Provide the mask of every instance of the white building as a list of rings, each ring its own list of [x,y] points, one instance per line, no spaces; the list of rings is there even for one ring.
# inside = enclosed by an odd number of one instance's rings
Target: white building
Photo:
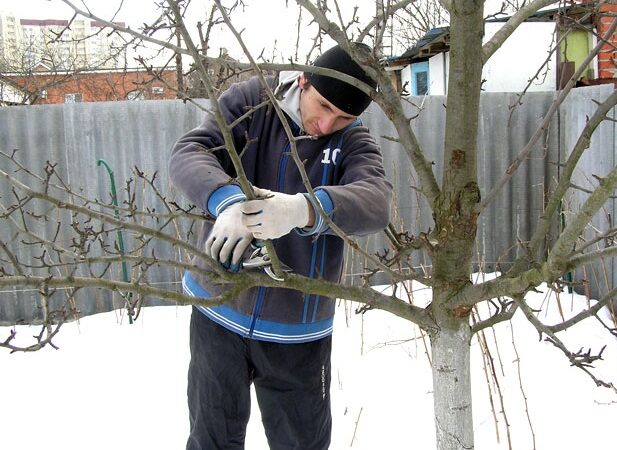
[[[33,70],[42,64],[55,70],[73,70],[83,68],[95,68],[108,69],[124,67],[126,63],[126,53],[124,38],[117,32],[112,33],[101,23],[85,19],[75,19],[70,22],[66,20],[50,20],[18,19],[10,15],[0,15],[0,56],[9,71],[13,66],[17,71]]]
[[[557,89],[557,54],[550,50],[555,48],[557,35],[555,23],[547,22],[525,22],[520,25],[503,45],[486,63],[483,70],[483,79],[486,80],[482,86],[484,90],[492,92],[520,92],[527,88],[528,91],[553,91]],[[485,23],[485,41],[489,40],[504,24],[500,23]]]
[[[0,80],[0,106],[19,104],[23,104],[28,102],[28,97],[27,93],[22,90],[17,86],[7,80]]]
[[[557,57],[549,52],[555,45],[555,22],[527,22],[520,25],[513,34],[495,54],[484,64],[482,90],[489,92],[519,92],[525,89],[529,91],[551,91],[557,89]],[[401,70],[401,82],[410,95],[445,95],[447,91],[447,83],[449,71],[449,51],[437,51],[431,53],[422,61],[416,61]],[[450,33],[446,27],[435,31],[433,36],[428,36],[429,40],[434,38],[434,43],[445,45]],[[485,23],[484,42],[488,41],[505,23],[500,22],[492,23]]]
[[[11,15],[0,15],[0,62],[8,60],[15,57],[14,56],[17,52],[18,45],[23,41],[23,33],[18,19]]]

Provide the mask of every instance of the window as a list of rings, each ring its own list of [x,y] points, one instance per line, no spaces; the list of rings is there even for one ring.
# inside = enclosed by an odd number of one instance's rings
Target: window
[[[82,102],[82,94],[80,93],[68,93],[70,94],[65,94],[65,103],[75,103]]]
[[[152,93],[158,95],[162,95],[164,92],[164,88],[159,86],[153,86],[152,89]]]
[[[423,71],[421,72],[416,72],[415,77],[416,95],[426,95],[428,92],[428,72]]]
[[[427,60],[422,62],[418,62],[413,64],[411,70],[412,74],[411,85],[412,83],[411,90],[412,95],[417,96],[421,96],[430,94],[430,90],[429,65]]]
[[[144,93],[140,90],[132,90],[134,91],[130,91],[127,95],[127,100],[144,100]]]
[[[39,92],[39,95],[41,99],[45,99],[48,98],[48,91],[45,89],[44,89]]]

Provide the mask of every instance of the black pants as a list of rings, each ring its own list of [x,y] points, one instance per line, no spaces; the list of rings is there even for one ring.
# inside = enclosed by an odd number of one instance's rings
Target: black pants
[[[190,434],[187,444],[187,450],[243,450],[246,428],[250,413],[250,383],[254,384],[266,434],[271,450],[328,450],[331,433],[330,390],[330,371],[331,337],[312,342],[299,344],[281,344],[246,339],[218,325],[193,308],[190,329],[190,343],[191,357],[188,376],[188,398],[190,425]]]

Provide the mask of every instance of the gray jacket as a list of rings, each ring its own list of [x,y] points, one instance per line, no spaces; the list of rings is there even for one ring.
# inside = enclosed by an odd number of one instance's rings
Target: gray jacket
[[[305,139],[297,142],[297,148],[318,200],[333,222],[349,235],[366,235],[383,229],[388,224],[392,187],[385,177],[380,149],[368,130],[358,122],[332,135],[313,140]],[[222,306],[199,309],[207,316],[223,326],[248,338],[285,343],[305,342],[331,335],[334,310],[334,300],[287,289],[256,287],[243,292],[239,297]],[[188,199],[216,218],[225,207],[246,198],[234,178],[236,174],[226,150],[206,151],[223,145],[222,135],[212,114],[207,114],[203,123],[183,136],[174,146],[169,163],[169,171],[172,183],[183,192]],[[234,140],[237,151],[242,153],[242,164],[249,180],[254,186],[290,194],[306,191],[297,168],[289,154],[290,144],[279,119],[272,107],[260,107],[233,129]],[[297,274],[334,281],[340,281],[343,264],[344,242],[331,231],[317,212],[315,224],[311,229],[297,229],[273,242],[279,258]],[[219,99],[220,108],[229,124],[266,99],[257,77],[231,86]],[[208,297],[220,293],[223,287],[212,283],[206,278],[187,272],[183,279],[183,288],[190,296]],[[211,227],[206,223],[200,233],[197,245],[202,249]],[[295,133],[299,134],[303,131],[292,120],[288,120]],[[268,82],[276,86],[277,78],[269,78]],[[196,259],[194,263],[204,267],[204,262]]]

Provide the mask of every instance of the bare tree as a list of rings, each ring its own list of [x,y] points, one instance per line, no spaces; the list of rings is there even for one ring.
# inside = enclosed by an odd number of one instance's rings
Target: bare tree
[[[63,51],[51,42],[42,38],[36,39],[28,34],[24,39],[5,49],[0,56],[0,75],[3,81],[12,84],[20,89],[21,97],[16,103],[29,104],[36,102],[45,93],[46,89],[67,81],[73,73],[80,70],[78,58],[73,48],[68,47]],[[40,73],[44,71],[54,76],[42,78],[35,76],[38,71]]]
[[[426,0],[419,0],[413,2],[395,14],[391,23],[390,37],[391,41],[390,46],[393,50],[398,49],[406,49],[413,46],[416,43],[429,31],[438,26],[448,23],[448,12],[439,2]]]
[[[21,94],[11,103],[22,104],[44,103],[53,101],[47,96],[62,90],[63,86],[81,90],[92,97],[105,100],[127,100],[127,92],[133,91],[142,98],[144,89],[155,80],[168,84],[168,77],[163,73],[167,70],[173,70],[175,61],[168,59],[164,61],[158,54],[146,53],[139,41],[119,32],[112,27],[106,27],[95,22],[92,26],[86,26],[85,19],[78,20],[76,15],[70,20],[51,21],[38,24],[39,30],[19,33],[20,38],[10,44],[6,44],[0,55],[0,80],[13,87]],[[147,72],[149,76],[142,76],[136,81],[132,77],[123,75],[138,70]],[[183,75],[173,86],[179,96],[183,95]],[[143,29],[143,33],[154,33],[156,26]],[[109,24],[122,25],[114,22],[112,17]],[[107,72],[107,77],[95,76]],[[154,67],[155,62],[159,62],[159,67]],[[72,28],[79,28],[79,32],[75,32]],[[181,60],[178,69],[182,71]]]
[[[263,71],[287,68],[323,73],[351,83],[371,95],[398,131],[395,139],[412,164],[418,180],[417,190],[430,208],[434,224],[416,236],[392,226],[385,231],[392,245],[387,252],[372,256],[320,211],[332,230],[367,261],[367,273],[361,286],[332,283],[283,272],[271,244],[266,244],[279,280],[254,271],[230,273],[189,242],[194,226],[177,222],[209,220],[193,208],[172,203],[148,176],[139,175],[162,203],[154,210],[149,204],[139,207],[135,196],[119,209],[120,219],[110,204],[81,195],[75,188],[67,185],[54,164],[45,166],[42,176],[21,165],[16,154],[4,154],[17,170],[28,175],[32,183],[23,182],[8,170],[0,170],[0,177],[13,188],[13,197],[0,212],[1,220],[11,225],[24,244],[41,248],[37,261],[24,261],[9,241],[1,243],[2,259],[0,286],[27,286],[38,289],[45,305],[66,287],[64,302],[69,304],[77,289],[100,288],[121,292],[132,309],[136,308],[129,296],[150,296],[185,304],[220,305],[238,293],[253,286],[283,287],[320,295],[344,298],[363,304],[362,310],[382,309],[417,324],[430,337],[438,450],[474,448],[470,370],[470,346],[473,335],[510,319],[519,309],[544,338],[561,350],[570,363],[588,374],[597,385],[617,392],[613,383],[594,376],[593,363],[602,357],[603,349],[572,351],[563,343],[558,334],[584,319],[594,317],[614,299],[615,289],[577,315],[558,324],[545,325],[524,297],[544,282],[556,290],[562,289],[564,276],[581,265],[616,256],[615,246],[596,249],[582,237],[592,218],[612,196],[617,185],[617,167],[596,180],[595,187],[556,235],[551,235],[559,221],[564,197],[577,188],[571,180],[594,132],[617,103],[617,92],[613,92],[587,121],[578,141],[561,163],[561,178],[547,190],[546,204],[529,241],[511,243],[523,251],[508,270],[493,279],[473,284],[470,279],[478,222],[519,167],[528,161],[529,153],[581,74],[575,73],[556,98],[530,142],[520,152],[490,191],[481,193],[477,173],[479,108],[483,66],[528,16],[556,1],[545,0],[517,3],[518,11],[486,44],[482,41],[485,14],[481,0],[441,0],[440,4],[448,12],[450,32],[450,66],[445,129],[434,131],[443,137],[442,173],[438,175],[414,134],[398,93],[394,90],[376,55],[357,51],[349,43],[359,36],[381,39],[384,22],[395,14],[402,15],[414,2],[405,0],[383,7],[358,34],[358,19],[344,20],[337,2],[297,0],[298,4],[326,34],[348,51],[379,84],[378,91],[333,71],[297,64],[260,63],[246,48],[230,17],[230,8],[215,0],[219,16],[246,51],[247,64],[231,63],[239,69],[252,68],[262,80],[267,97],[258,107],[271,107],[276,114],[282,114],[263,76]],[[182,16],[187,2],[166,0],[165,21],[156,26],[170,31],[168,39],[155,37],[146,30],[116,29],[190,58],[211,103],[207,112],[215,117],[223,133],[225,146],[207,151],[228,151],[237,172],[237,180],[248,198],[254,197],[240,160],[241,149],[235,148],[231,132],[236,123],[227,124],[218,108],[216,84],[207,64],[218,60],[207,56],[208,41],[194,39]],[[208,299],[198,299],[153,286],[146,275],[158,266],[188,269],[186,254],[196,255],[209,263],[216,281],[232,286],[224,294]],[[414,279],[433,288],[432,302],[425,308],[369,288],[375,273],[385,274],[394,286]],[[111,265],[119,261],[129,262],[138,274],[130,281],[117,281],[108,277]],[[110,236],[120,228],[135,235],[133,250],[126,255],[110,242]],[[59,320],[46,307],[45,330],[29,350],[51,342]],[[423,250],[431,260],[430,270],[419,270],[411,264],[410,254]],[[615,19],[581,68],[609,41],[617,26]],[[171,250],[168,258],[148,250],[153,241],[166,242]],[[293,159],[301,173],[305,171],[295,146],[297,139],[287,129]],[[471,321],[472,311],[483,304],[492,312],[489,318]],[[82,16],[103,20],[67,0],[61,0]],[[615,328],[606,325],[608,337],[616,335]],[[10,335],[3,345],[15,350]],[[613,228],[597,240],[615,236]],[[183,47],[177,46],[176,31],[182,36]],[[308,194],[314,196],[312,185],[305,183]],[[52,210],[59,218],[50,220]]]

